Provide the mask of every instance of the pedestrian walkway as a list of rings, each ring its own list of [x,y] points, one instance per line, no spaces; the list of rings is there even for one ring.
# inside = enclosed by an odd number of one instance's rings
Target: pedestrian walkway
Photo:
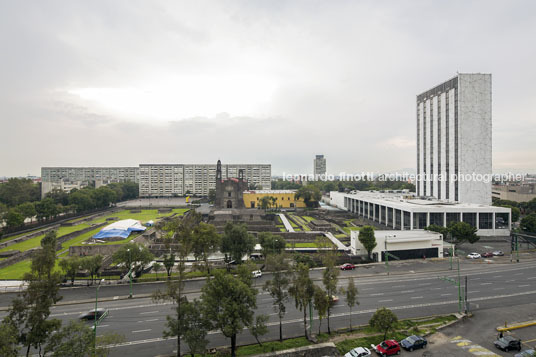
[[[471,340],[465,339],[461,336],[457,336],[452,338],[451,338],[450,342],[456,345],[462,349],[476,356],[488,356],[499,357],[501,356],[477,344],[474,344]]]
[[[285,227],[285,229],[289,232],[295,232],[292,226],[286,217],[283,213],[280,213],[278,214]]]
[[[324,232],[325,236],[335,245],[336,245],[337,249],[342,250],[348,250],[350,249],[341,242],[330,232]]]

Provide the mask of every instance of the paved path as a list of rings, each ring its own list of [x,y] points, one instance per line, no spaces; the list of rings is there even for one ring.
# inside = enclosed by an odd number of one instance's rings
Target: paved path
[[[280,218],[288,232],[295,232],[292,226],[286,217],[283,213],[280,213],[278,214]]]

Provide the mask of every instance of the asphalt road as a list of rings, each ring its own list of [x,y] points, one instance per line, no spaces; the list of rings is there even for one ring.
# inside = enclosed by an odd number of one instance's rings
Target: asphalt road
[[[359,292],[359,306],[352,312],[352,321],[354,325],[367,323],[373,313],[378,307],[385,306],[396,312],[399,318],[406,318],[458,312],[458,288],[450,282],[438,278],[441,277],[457,278],[457,271],[436,271],[448,267],[448,262],[442,262],[437,264],[415,261],[394,263],[390,270],[406,271],[404,275],[388,276],[384,274],[373,274],[373,269],[386,269],[382,266],[371,267],[370,276],[363,277],[363,271],[342,271],[339,286],[346,286],[348,276],[354,276]],[[148,298],[132,299],[100,302],[99,307],[108,308],[110,312],[98,329],[98,333],[112,331],[125,335],[126,342],[113,348],[112,355],[151,356],[172,354],[176,347],[176,341],[163,339],[162,334],[167,314],[172,313],[172,304],[155,304]],[[463,261],[462,266],[462,276],[468,276],[468,298],[476,314],[481,310],[527,304],[532,302],[536,293],[536,261],[529,261],[516,264],[485,264]],[[271,304],[272,298],[260,290],[257,300],[257,313],[270,315],[268,335],[263,339],[270,340],[278,338],[278,321]],[[303,314],[295,308],[291,300],[288,305],[283,328],[285,338],[303,335]],[[94,308],[94,303],[59,306],[53,308],[53,316],[66,321],[77,318],[79,314]],[[334,329],[349,326],[349,311],[344,299],[341,295],[340,300],[332,310],[331,325]],[[211,347],[229,345],[230,341],[217,331],[213,331],[209,338]],[[248,344],[256,342],[246,330],[238,338],[238,344]],[[111,296],[119,289],[124,287],[103,287],[98,295],[110,288]],[[85,298],[93,298],[95,289],[93,288],[85,292]],[[197,298],[201,293],[196,292],[188,294],[189,299]],[[151,284],[136,286],[136,290],[143,288],[150,290]],[[264,276],[256,281],[258,287],[268,278]],[[196,291],[197,284],[202,285],[201,281],[188,287]],[[318,332],[318,321],[315,317],[314,328]],[[325,319],[322,323],[322,330],[326,329]],[[315,271],[313,276],[318,276],[322,272]]]

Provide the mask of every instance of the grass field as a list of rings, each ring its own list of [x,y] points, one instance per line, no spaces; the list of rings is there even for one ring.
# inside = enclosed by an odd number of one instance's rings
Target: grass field
[[[130,213],[130,210],[125,210],[107,215],[91,221],[71,226],[60,227],[57,232],[58,237],[87,228],[92,224],[105,223],[107,218],[113,217],[117,217],[117,220],[128,219],[135,219],[144,222],[151,220],[155,220],[176,213],[181,215],[185,213],[188,209],[173,209],[171,213],[159,214],[157,209],[152,210],[143,210],[139,213]],[[28,259],[4,268],[0,270],[0,279],[21,279],[24,273],[30,270],[31,261]],[[68,255],[69,246],[76,246],[87,240],[100,231],[103,227],[99,227],[63,243],[60,251],[58,257],[64,257]],[[12,245],[2,249],[0,251],[18,250],[22,252],[40,246],[40,242],[44,235],[40,235],[23,242]],[[130,235],[126,240],[102,243],[103,245],[116,244],[123,244],[130,241],[140,234],[139,233]],[[110,224],[114,222],[110,220]],[[81,220],[81,217],[76,220]]]

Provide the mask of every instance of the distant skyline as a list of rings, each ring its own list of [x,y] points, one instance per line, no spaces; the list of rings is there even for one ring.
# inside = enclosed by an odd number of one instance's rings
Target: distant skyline
[[[0,176],[40,175],[41,166],[136,166],[141,163],[216,163],[271,163],[273,174],[312,172],[314,155],[325,154],[328,173],[372,171],[387,172],[416,167],[416,95],[460,73],[491,73],[493,106],[493,172],[536,172],[536,109],[533,101],[536,96],[536,46],[531,45],[536,35],[536,3],[532,1],[480,1],[446,2],[414,1],[264,1],[143,1],[139,0],[95,1],[0,1],[0,78]]]

